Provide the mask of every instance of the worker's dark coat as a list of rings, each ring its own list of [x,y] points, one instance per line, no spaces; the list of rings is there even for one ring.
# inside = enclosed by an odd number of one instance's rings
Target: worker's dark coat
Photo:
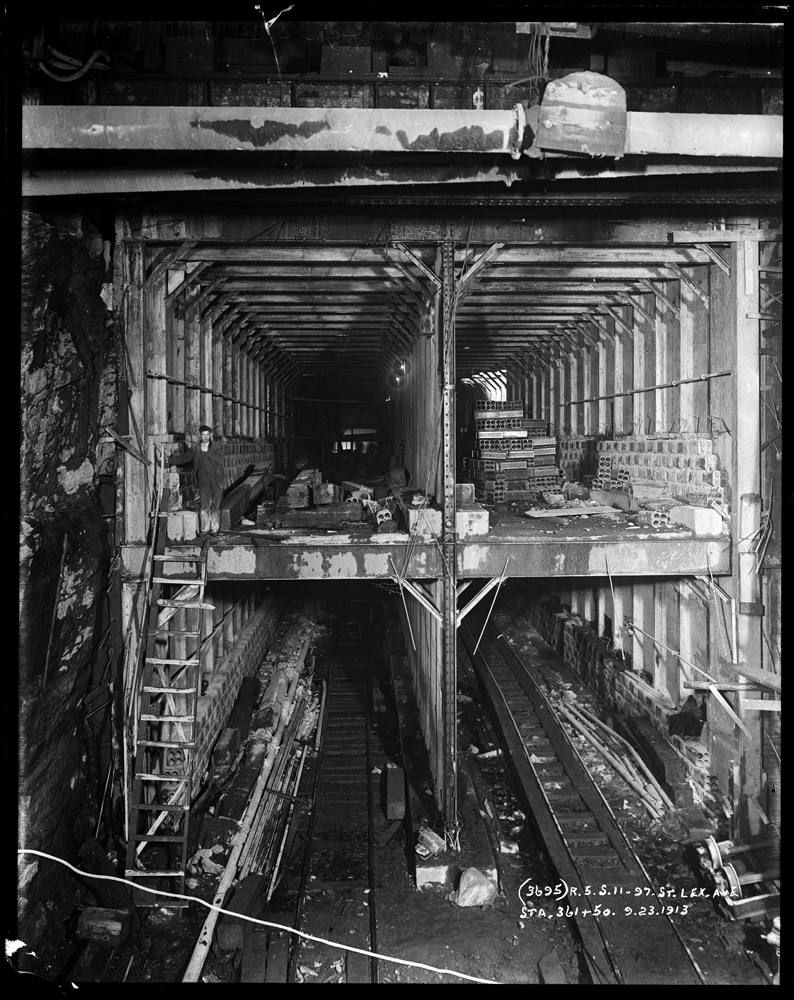
[[[225,471],[222,448],[214,442],[210,442],[207,452],[202,451],[199,443],[180,455],[172,456],[168,463],[172,465],[181,465],[192,463],[193,483],[199,490],[208,489],[215,493],[222,492],[225,487]]]

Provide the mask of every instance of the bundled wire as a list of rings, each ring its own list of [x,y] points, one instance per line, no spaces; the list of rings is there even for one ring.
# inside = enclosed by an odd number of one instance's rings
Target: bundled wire
[[[43,61],[38,63],[38,68],[52,79],[60,83],[73,82],[83,77],[96,64],[97,69],[105,70],[109,69],[110,57],[104,50],[98,49],[82,64],[77,60],[50,47],[48,47],[48,58],[51,64],[59,69],[73,70],[67,75],[60,75],[52,72]],[[97,62],[101,59],[107,60],[107,65]]]

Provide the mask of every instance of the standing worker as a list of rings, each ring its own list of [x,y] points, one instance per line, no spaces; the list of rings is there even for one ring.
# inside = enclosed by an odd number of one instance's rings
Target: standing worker
[[[220,507],[225,484],[225,471],[222,450],[213,440],[213,429],[205,424],[199,427],[200,441],[183,454],[169,458],[169,465],[182,465],[192,462],[193,483],[200,496],[200,534],[218,535],[220,520]]]

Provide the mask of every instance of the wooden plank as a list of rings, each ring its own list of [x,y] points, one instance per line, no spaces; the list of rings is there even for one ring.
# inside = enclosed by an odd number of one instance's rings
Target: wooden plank
[[[691,277],[684,270],[674,263],[667,264],[669,269],[699,297],[701,301],[708,310],[709,307],[709,301],[708,297]]]
[[[657,312],[654,334],[654,385],[660,385],[669,381],[668,374],[668,326],[666,322],[666,313]],[[654,417],[652,426],[657,434],[667,433],[669,426],[668,414],[669,404],[668,394],[663,390],[657,390],[650,394],[653,399]],[[667,290],[656,289],[666,297]]]
[[[200,286],[194,285],[187,290],[184,324],[185,359],[185,380],[188,384],[185,388],[185,424],[183,429],[186,434],[198,434],[197,429],[201,422],[201,394],[196,388],[189,388],[200,384],[201,366],[200,324],[196,310],[192,307],[200,294]]]
[[[602,505],[587,507],[561,508],[533,511],[525,511],[525,515],[532,518],[564,517],[584,515],[605,514],[615,515],[621,512],[614,507]]]
[[[676,243],[730,243],[747,240],[754,241],[771,241],[782,240],[783,234],[782,229],[754,229],[750,227],[743,227],[742,229],[730,230],[674,231],[670,234],[671,242]]]
[[[243,951],[240,976],[240,983],[253,983],[264,984],[266,980],[266,972],[268,952],[268,929],[264,927],[255,927]]]
[[[633,330],[618,312],[616,308],[610,305],[605,306],[606,311],[613,319],[618,326],[631,338],[635,335]]]
[[[766,712],[775,712],[780,713],[782,710],[782,700],[777,700],[741,699],[741,706],[743,710]]]
[[[192,271],[187,272],[184,281],[166,295],[166,306],[170,307],[174,300],[192,284],[196,281],[201,274],[208,268],[212,267],[212,263],[208,261],[197,264]]]
[[[645,308],[638,297],[625,292],[618,293],[618,298],[628,306],[640,313],[648,322],[653,322],[654,318]]]
[[[259,469],[250,475],[222,501],[220,515],[220,524],[221,530],[231,530],[261,497],[265,487],[267,473],[265,469]]]
[[[280,936],[271,931],[268,936],[268,949],[267,966],[265,983],[287,983],[288,977],[288,969],[290,950],[290,935],[285,933]]]
[[[768,671],[749,666],[743,663],[733,663],[723,659],[720,663],[721,668],[728,671],[735,676],[741,677],[753,682],[758,683],[761,687],[769,689],[777,692],[781,692],[781,676]]]
[[[697,244],[698,248],[703,250],[711,259],[716,265],[728,275],[730,275],[730,267],[720,255],[707,243],[700,243],[702,244]]]
[[[145,375],[146,366],[145,319],[146,314],[143,291],[143,243],[122,243],[124,258],[124,294],[122,300],[122,328],[128,359],[128,395],[130,442],[137,450],[146,449],[145,434],[147,379]],[[147,471],[144,465],[127,452],[124,467],[124,543],[146,542],[149,525],[148,512],[151,501]]]
[[[268,877],[260,874],[253,874],[243,878],[235,890],[231,899],[224,908],[242,916],[259,917],[265,905]],[[237,951],[244,948],[253,931],[254,926],[250,921],[238,919],[225,913],[221,915],[216,931],[217,946],[223,951]]]
[[[665,304],[674,314],[679,315],[679,308],[677,304],[661,289],[657,285],[653,285],[648,281],[643,280],[641,283],[648,291],[652,292],[657,299],[661,299]]]
[[[366,247],[324,246],[292,247],[265,246],[249,244],[224,246],[201,244],[192,248],[185,256],[185,260],[225,262],[243,262],[281,264],[313,264],[337,263],[353,267],[372,265],[386,266],[382,249]],[[499,258],[500,264],[543,262],[548,263],[602,262],[610,265],[615,259],[615,248],[571,246],[514,246],[500,251]],[[623,263],[709,263],[708,255],[695,248],[673,247],[667,244],[649,244],[639,247],[622,244],[620,248],[620,258]],[[466,251],[460,248],[455,255],[456,266],[462,264]]]
[[[754,735],[734,710],[724,697],[715,684],[711,684],[707,687],[709,691],[719,703],[733,721],[742,731],[751,740],[755,739]]]
[[[198,240],[189,240],[182,243],[176,250],[171,253],[166,253],[164,257],[156,265],[144,283],[144,287],[154,284],[176,261],[181,260],[183,254],[197,244]]]
[[[640,388],[650,383],[649,371],[652,370],[652,349],[649,356],[648,345],[649,337],[652,337],[655,321],[646,321],[645,316],[647,309],[639,316],[635,316],[637,331],[634,341],[633,360],[633,368],[626,388]],[[636,392],[629,398],[632,403],[631,420],[634,436],[640,436],[648,433],[646,414],[651,403],[650,394]],[[652,314],[656,315],[655,296],[651,293],[649,297]],[[653,294],[653,289],[649,285],[649,290]]]
[[[113,948],[120,947],[130,934],[132,922],[130,911],[88,906],[80,914],[77,925],[77,936],[82,939],[93,942],[107,948]]]
[[[101,879],[91,879],[86,876],[86,881],[91,887],[93,894],[102,907],[128,912],[131,916],[133,930],[138,929],[140,923],[132,897],[126,888],[117,882]],[[100,874],[117,878],[119,873],[109,860],[101,844],[94,838],[87,838],[78,851],[86,873]]]

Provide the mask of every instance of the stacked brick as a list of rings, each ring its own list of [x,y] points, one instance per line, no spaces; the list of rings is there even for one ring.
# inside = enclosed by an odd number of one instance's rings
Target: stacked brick
[[[596,439],[592,437],[580,437],[574,438],[559,439],[557,445],[559,466],[564,477],[570,482],[581,482],[586,475],[591,473],[596,464]]]
[[[547,437],[548,427],[544,421],[524,417],[524,402],[519,400],[497,401],[478,401],[475,405],[475,423],[476,449],[471,458],[464,459],[470,481],[474,482],[476,499],[481,502],[499,503],[531,499],[537,491],[559,487],[559,470],[556,466],[556,439]]]
[[[201,785],[215,741],[226,723],[238,694],[243,678],[256,673],[286,608],[286,601],[274,596],[268,596],[247,622],[236,642],[217,667],[205,693],[199,699],[197,709],[197,733],[192,796],[197,793]]]
[[[222,450],[227,487],[238,481],[252,466],[274,464],[274,446],[265,442],[227,438],[218,443]],[[166,468],[164,484],[168,495],[168,510],[176,511],[191,505],[195,496],[190,494],[190,476],[176,470],[170,471]],[[180,442],[173,442],[165,445],[167,455],[182,453],[188,446]]]
[[[631,482],[652,485],[668,485],[672,493],[696,499],[725,499],[725,484],[723,474],[717,467],[717,456],[713,454],[713,443],[710,437],[690,435],[685,437],[680,435],[598,441],[597,449],[600,486],[591,482],[592,488],[612,488],[612,482],[620,483]]]
[[[632,671],[630,657],[618,658],[608,651],[606,638],[598,636],[594,629],[580,617],[572,616],[554,600],[535,600],[530,602],[525,611],[526,616],[542,636],[589,685],[595,692],[599,702],[625,715],[647,717],[659,727],[666,726],[668,715],[675,710],[675,705],[667,695],[653,688]]]
[[[225,438],[222,443],[227,485],[235,482],[243,476],[252,465],[274,463],[274,446],[261,441],[242,440],[231,438]]]

